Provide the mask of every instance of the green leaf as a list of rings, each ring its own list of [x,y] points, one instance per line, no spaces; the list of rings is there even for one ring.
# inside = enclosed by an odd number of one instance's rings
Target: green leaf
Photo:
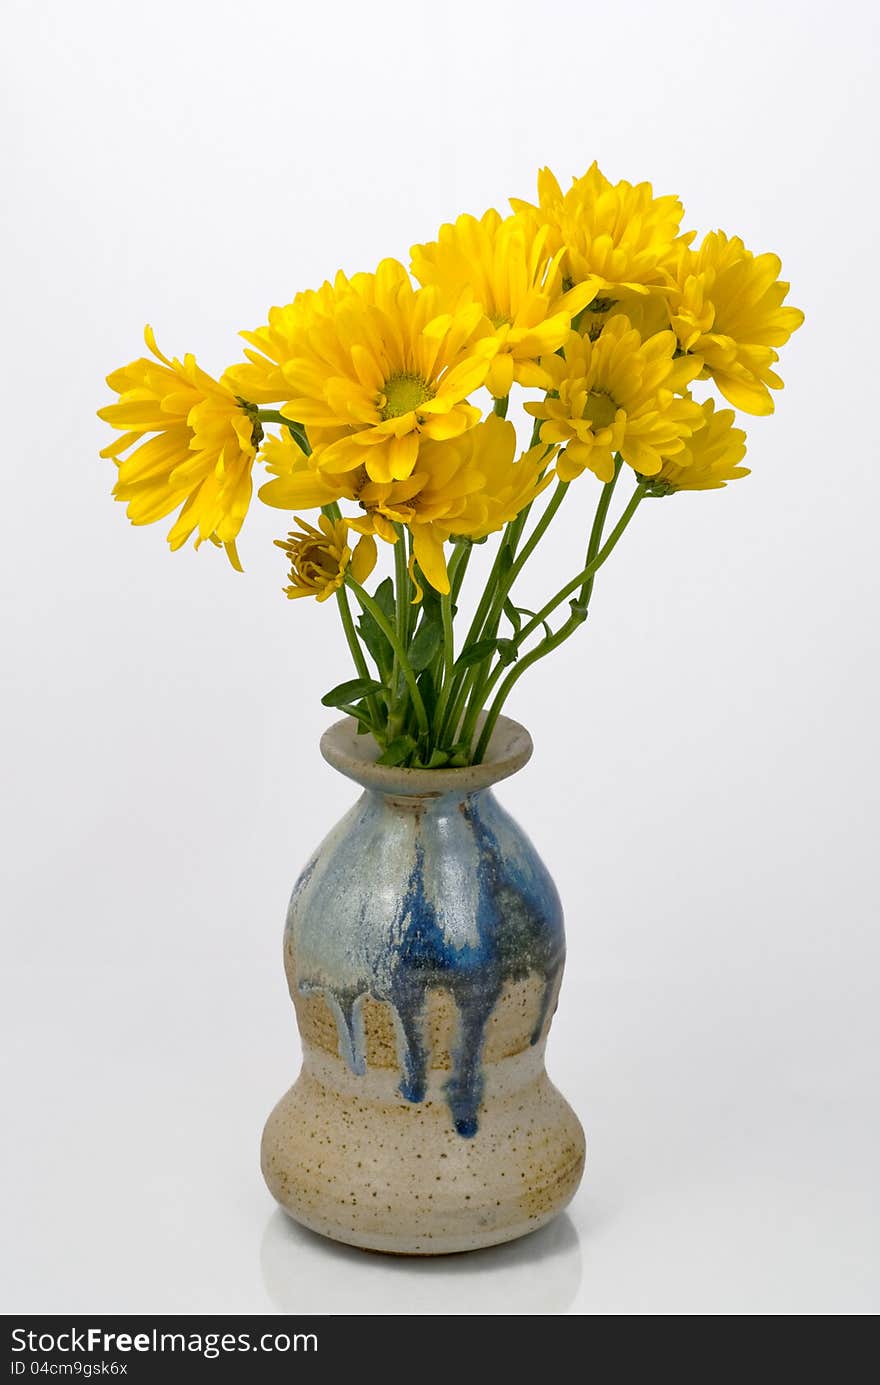
[[[499,638],[496,643],[500,661],[504,667],[518,659],[518,649],[515,641],[503,638]]]
[[[418,628],[407,652],[407,656],[414,672],[418,673],[427,668],[443,642],[443,631],[439,603],[426,607]]]
[[[374,728],[371,720],[364,708],[364,703],[358,704],[342,704],[339,709],[354,719],[358,722],[357,735],[373,733]]]
[[[386,686],[390,680],[394,659],[393,650],[386,636],[370,613],[362,610],[357,626],[359,635],[371,656]],[[392,579],[388,576],[379,584],[374,594],[374,599],[391,626],[395,626],[396,608],[394,585]]]
[[[393,650],[387,638],[369,612],[362,612],[357,627],[361,639],[376,665],[382,679],[387,683],[390,678],[393,666]]]
[[[503,609],[504,613],[512,625],[515,635],[519,634],[522,625],[521,614],[521,608],[514,607],[509,597],[504,600]]]
[[[383,766],[393,766],[402,765],[410,756],[416,747],[416,742],[412,736],[404,735],[393,740],[378,759],[376,763]]]
[[[472,645],[466,647],[455,661],[455,670],[462,670],[481,662],[495,652],[498,642],[495,638],[488,638],[476,642]]]
[[[374,599],[388,620],[393,624],[395,619],[396,607],[394,585],[391,577],[386,577],[377,588],[374,594]]]
[[[438,748],[435,748],[432,753],[427,763],[424,767],[430,769],[445,767],[449,761],[449,753]]]
[[[420,603],[423,610],[432,605],[439,607],[441,599],[440,593],[425,579],[423,584],[424,586],[424,592],[422,602]],[[421,574],[421,568],[417,569]]]
[[[470,764],[470,744],[463,742],[459,742],[446,748],[444,752],[447,758],[446,764],[451,768],[456,768],[466,766]]]
[[[298,422],[287,420],[286,425],[291,435],[303,451],[309,456],[311,450],[308,441],[304,425]]]
[[[418,689],[422,697],[429,725],[432,721],[437,701],[437,690],[432,670],[428,667],[416,679]]]
[[[384,693],[386,689],[382,683],[368,679],[352,679],[338,685],[323,696],[321,700],[323,706],[338,708],[356,702],[375,693]]]

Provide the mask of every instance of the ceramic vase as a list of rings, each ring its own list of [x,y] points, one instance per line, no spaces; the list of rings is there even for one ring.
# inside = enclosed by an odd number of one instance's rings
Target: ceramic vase
[[[554,884],[529,839],[498,802],[492,786],[520,770],[530,758],[533,742],[524,728],[502,716],[482,764],[461,769],[415,770],[377,766],[375,745],[347,718],[325,732],[320,749],[330,765],[362,786],[362,795],[309,860],[293,890],[284,937],[284,965],[301,1037],[303,1062],[299,1077],[268,1118],[262,1141],[262,1171],[272,1195],[294,1219],[324,1236],[372,1250],[418,1255],[460,1252],[514,1239],[545,1224],[570,1201],[582,1176],[585,1148],[581,1123],[545,1073],[545,1047],[562,977],[565,950],[562,910]]]

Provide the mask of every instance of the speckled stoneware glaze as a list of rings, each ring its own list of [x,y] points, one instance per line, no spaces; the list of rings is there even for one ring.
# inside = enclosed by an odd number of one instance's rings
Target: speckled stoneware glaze
[[[331,1238],[373,1250],[420,1255],[463,1251],[513,1239],[544,1225],[570,1201],[582,1176],[585,1146],[580,1122],[544,1071],[544,1052],[565,960],[563,915],[554,883],[527,837],[495,799],[491,786],[523,768],[532,752],[526,729],[502,716],[483,765],[453,770],[421,771],[376,766],[374,744],[347,719],[329,729],[320,742],[325,760],[365,790],[308,863],[293,891],[284,938],[285,969],[302,1039],[303,1065],[299,1079],[270,1115],[263,1136],[262,1167],[268,1186],[282,1207],[300,1223]]]

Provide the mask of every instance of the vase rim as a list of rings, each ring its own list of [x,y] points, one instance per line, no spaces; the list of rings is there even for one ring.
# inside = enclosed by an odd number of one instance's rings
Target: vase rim
[[[518,722],[502,715],[498,720],[482,763],[458,768],[418,769],[377,765],[375,760],[379,750],[371,735],[358,735],[356,719],[347,717],[331,725],[323,734],[320,741],[320,753],[332,767],[365,788],[376,792],[416,798],[436,798],[451,794],[462,796],[487,788],[519,771],[531,759],[533,744],[530,733]]]

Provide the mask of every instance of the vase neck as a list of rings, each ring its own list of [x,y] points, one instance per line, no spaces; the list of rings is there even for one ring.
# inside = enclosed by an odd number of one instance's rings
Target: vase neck
[[[482,764],[452,769],[412,769],[380,765],[376,763],[380,751],[371,737],[358,735],[357,724],[352,718],[346,718],[330,727],[321,738],[320,747],[322,755],[334,768],[369,791],[402,805],[408,800],[415,804],[443,798],[464,798],[485,789],[514,774],[527,763],[534,747],[528,731],[517,722],[502,716],[498,721]]]

